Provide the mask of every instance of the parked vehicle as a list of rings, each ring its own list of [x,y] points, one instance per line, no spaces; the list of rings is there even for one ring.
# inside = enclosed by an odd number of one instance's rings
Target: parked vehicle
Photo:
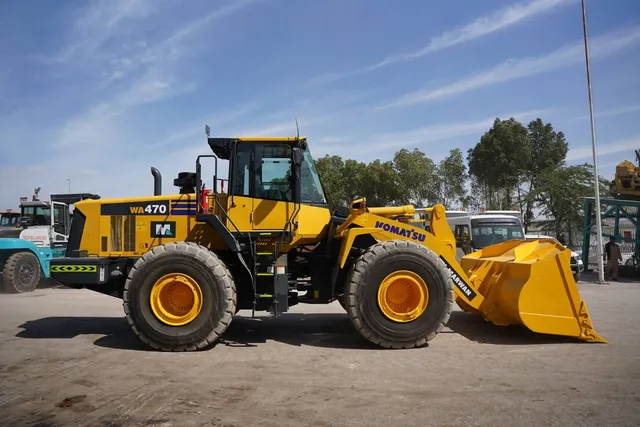
[[[41,278],[50,278],[50,261],[55,258],[64,256],[67,245],[71,220],[70,205],[85,199],[99,199],[99,196],[92,194],[63,194],[51,195],[51,201],[37,199],[40,188],[37,188],[33,197],[30,201],[23,198],[20,205],[19,222],[17,226],[0,230],[0,285],[4,291],[14,293],[30,292],[35,290]]]
[[[458,247],[457,256],[459,260],[463,255],[471,252],[480,250],[487,246],[500,243],[508,240],[519,239],[524,240],[524,228],[520,219],[516,216],[501,214],[489,214],[485,213],[478,215],[460,215],[455,211],[451,217],[447,211],[447,221],[456,238]]]

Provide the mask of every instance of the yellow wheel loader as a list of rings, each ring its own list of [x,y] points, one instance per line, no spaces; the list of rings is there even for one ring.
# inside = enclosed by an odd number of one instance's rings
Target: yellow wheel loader
[[[614,178],[611,183],[610,188],[610,193],[615,199],[640,200],[640,150],[635,150],[635,154],[638,166],[634,165],[631,161],[625,160],[617,165]]]
[[[177,194],[161,195],[161,175],[154,167],[155,188],[153,197],[91,200],[77,202],[65,257],[50,261],[53,278],[70,287],[88,289],[122,298],[125,314],[133,330],[149,347],[167,351],[185,351],[209,348],[221,338],[239,309],[271,311],[276,317],[298,303],[325,304],[341,300],[353,325],[366,340],[385,348],[410,348],[423,346],[437,335],[447,323],[454,303],[498,325],[521,324],[536,332],[569,336],[588,341],[604,341],[593,329],[585,303],[581,299],[570,268],[570,251],[550,240],[504,242],[464,256],[460,265],[456,260],[456,240],[446,220],[444,205],[428,208],[429,219],[426,225],[412,223],[414,206],[368,207],[365,199],[356,199],[350,206],[331,213],[305,137],[212,138],[207,135],[212,154],[197,157],[195,171],[179,173],[173,184],[179,188]],[[211,158],[215,166],[212,189],[203,188],[201,159]],[[223,160],[229,163],[228,193],[218,192],[218,162]]]

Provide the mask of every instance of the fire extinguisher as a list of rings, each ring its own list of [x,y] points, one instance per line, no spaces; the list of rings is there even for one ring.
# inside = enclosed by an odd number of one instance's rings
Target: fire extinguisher
[[[205,213],[208,212],[209,208],[208,201],[208,195],[210,194],[210,190],[209,189],[205,189],[203,184],[203,186],[200,192],[200,204],[202,208]]]

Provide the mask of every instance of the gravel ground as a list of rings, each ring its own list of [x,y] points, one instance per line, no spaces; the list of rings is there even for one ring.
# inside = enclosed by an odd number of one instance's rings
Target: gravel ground
[[[149,351],[138,342],[125,321],[120,300],[87,291],[62,288],[40,289],[30,294],[0,296],[0,413],[3,426],[219,426],[508,426],[640,426],[640,292],[639,283],[615,283],[604,285],[580,282],[580,293],[587,303],[596,329],[610,343],[592,344],[533,334],[520,328],[500,328],[457,310],[444,332],[425,349],[395,351],[372,349],[356,334],[340,306],[298,306],[279,319],[236,317],[223,342],[208,352],[171,354]]]

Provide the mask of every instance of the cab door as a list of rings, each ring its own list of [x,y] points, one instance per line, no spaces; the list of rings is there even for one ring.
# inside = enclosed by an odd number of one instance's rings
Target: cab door
[[[56,202],[52,202],[51,217],[51,247],[54,252],[53,256],[60,256],[64,255],[68,238],[70,225],[69,208],[67,204]]]
[[[285,229],[293,213],[294,206],[293,201],[293,173],[292,148],[291,144],[279,142],[268,142],[254,144],[253,169],[254,173],[253,180],[254,185],[253,192],[253,203],[251,217],[254,231],[281,231]]]

